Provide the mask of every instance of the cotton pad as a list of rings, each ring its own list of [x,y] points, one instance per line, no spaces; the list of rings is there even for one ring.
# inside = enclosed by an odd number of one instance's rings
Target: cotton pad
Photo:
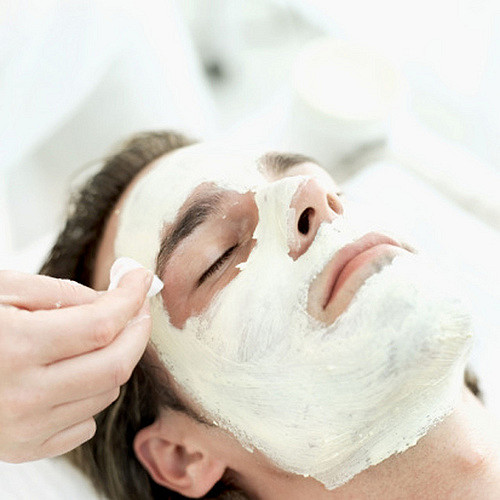
[[[116,289],[123,276],[134,269],[143,268],[143,266],[133,259],[128,257],[121,257],[116,259],[110,270],[110,282],[108,290]],[[162,290],[164,285],[157,275],[154,275],[151,285],[146,297],[150,298],[158,294]]]

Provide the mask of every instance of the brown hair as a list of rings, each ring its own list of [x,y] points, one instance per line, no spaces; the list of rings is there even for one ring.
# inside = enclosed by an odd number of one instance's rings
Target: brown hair
[[[147,350],[128,382],[122,387],[119,399],[96,416],[97,430],[94,437],[66,456],[91,479],[96,489],[108,496],[111,500],[150,499],[181,499],[185,497],[156,484],[138,461],[133,450],[132,443],[137,432],[155,421],[161,408],[168,408],[194,415],[180,400],[157,364],[151,352]],[[167,131],[139,133],[123,144],[119,150],[104,161],[102,168],[85,183],[71,198],[68,216],[64,227],[41,269],[41,274],[74,280],[91,287],[97,252],[105,225],[117,201],[135,176],[155,159],[174,150],[195,143],[182,135]],[[236,487],[232,473],[228,471],[205,498],[220,499],[244,499],[249,497]],[[480,395],[476,378],[472,372],[466,369],[465,382],[475,395]]]
[[[110,406],[96,416],[97,430],[93,438],[68,454],[67,458],[89,477],[97,490],[112,500],[149,499],[181,499],[186,497],[160,486],[154,482],[136,458],[132,444],[137,431],[155,422],[161,408],[169,408],[194,416],[178,397],[159,367],[152,352],[147,349],[128,382],[122,387],[119,398]],[[97,252],[106,223],[114,207],[126,188],[140,171],[156,159],[176,149],[190,145],[195,142],[180,134],[168,131],[156,131],[137,134],[120,146],[117,152],[104,160],[102,168],[71,196],[66,222],[39,273],[55,277],[71,279],[91,287]],[[205,498],[232,499],[242,499],[247,498],[234,484],[232,473],[228,471]]]

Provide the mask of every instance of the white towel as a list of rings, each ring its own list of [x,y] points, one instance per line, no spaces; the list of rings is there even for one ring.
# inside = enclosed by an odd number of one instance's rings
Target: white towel
[[[104,500],[105,497],[97,493],[88,479],[75,467],[62,457],[46,459],[20,464],[13,464],[0,462],[0,499],[5,500],[50,500],[95,500]]]

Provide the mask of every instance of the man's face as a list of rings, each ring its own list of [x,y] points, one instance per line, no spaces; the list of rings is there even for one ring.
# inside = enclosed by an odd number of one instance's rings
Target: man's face
[[[129,256],[158,273],[165,285],[161,296],[152,300],[153,342],[168,371],[206,418],[235,436],[246,447],[258,449],[286,471],[313,476],[330,488],[340,485],[361,470],[411,446],[448,409],[456,387],[448,379],[459,372],[467,344],[466,327],[447,329],[459,312],[429,274],[395,239],[357,226],[344,213],[335,183],[320,167],[295,156],[252,155],[199,144],[161,157],[130,191],[121,212],[115,247],[116,256]]]
[[[256,243],[254,232],[259,221],[259,212],[255,199],[255,190],[291,178],[300,177],[289,203],[274,210],[284,212],[287,220],[286,246],[279,249],[294,261],[304,256],[308,251],[321,224],[331,222],[344,213],[339,188],[327,172],[304,157],[274,153],[252,157],[229,156],[225,158],[197,146],[179,162],[170,155],[160,160],[157,166],[167,174],[161,177],[166,186],[176,185],[176,180],[186,172],[181,163],[189,162],[189,174],[194,181],[185,183],[183,195],[172,201],[169,190],[161,189],[161,204],[168,205],[169,217],[162,217],[159,239],[160,244],[155,267],[164,283],[163,302],[173,325],[181,329],[188,318],[198,315],[208,307],[214,297],[241,272],[238,266],[246,262]],[[370,275],[403,250],[400,243],[385,235],[372,232],[335,254],[310,284],[307,310],[311,316],[330,325],[346,308],[356,291]],[[238,181],[236,190],[227,185],[228,172],[236,173]],[[271,231],[278,230],[275,219],[261,222],[270,226]],[[284,213],[276,213],[277,218],[282,217]]]

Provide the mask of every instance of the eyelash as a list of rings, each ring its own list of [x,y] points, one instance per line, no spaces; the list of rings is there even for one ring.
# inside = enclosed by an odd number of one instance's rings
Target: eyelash
[[[198,287],[207,279],[212,275],[218,271],[233,252],[236,249],[237,245],[234,245],[227,250],[202,274],[198,281]]]

